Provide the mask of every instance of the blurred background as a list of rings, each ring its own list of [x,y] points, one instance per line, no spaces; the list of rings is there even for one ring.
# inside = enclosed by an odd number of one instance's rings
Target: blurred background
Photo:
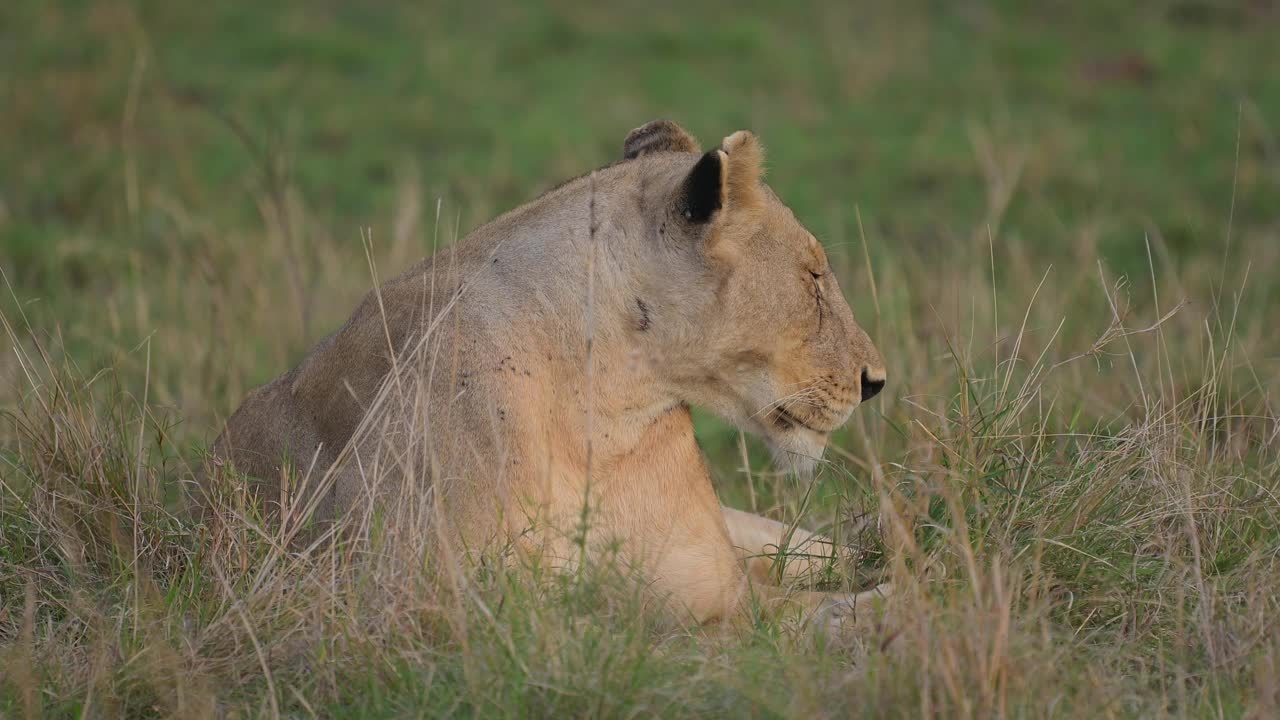
[[[709,146],[739,127],[757,131],[769,150],[769,180],[844,268],[846,291],[863,321],[897,296],[904,315],[887,333],[967,332],[961,311],[989,301],[956,267],[972,267],[1012,299],[1007,321],[1016,323],[1042,279],[1061,307],[1095,308],[1101,316],[1080,332],[1098,332],[1110,313],[1099,284],[1123,282],[1134,306],[1154,311],[1153,278],[1173,278],[1183,300],[1205,307],[1242,294],[1245,324],[1274,309],[1280,192],[1280,6],[1266,0],[1176,0],[1172,2],[705,3],[337,2],[9,0],[0,11],[0,265],[35,330],[57,335],[57,349],[87,372],[113,364],[130,389],[150,381],[151,400],[175,408],[193,439],[205,438],[248,389],[287,369],[315,342],[341,323],[375,278],[395,274],[437,246],[564,179],[617,159],[625,132],[655,117],[675,118]],[[877,299],[867,293],[872,272],[884,275]]]

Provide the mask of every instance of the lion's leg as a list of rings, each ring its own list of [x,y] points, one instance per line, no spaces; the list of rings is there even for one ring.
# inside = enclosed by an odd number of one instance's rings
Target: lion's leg
[[[833,558],[843,558],[846,552],[826,537],[760,516],[726,507],[721,507],[731,542],[746,571],[750,594],[755,606],[771,614],[797,611],[816,628],[837,633],[866,631],[868,622],[876,618],[876,605],[886,600],[892,592],[891,584],[886,583],[866,591],[855,593],[812,591],[795,591],[778,586],[778,581],[789,584],[799,580],[816,579]],[[744,598],[739,608],[739,617],[748,616],[744,611],[754,606]]]
[[[751,618],[754,608],[770,613],[799,611],[806,617],[822,620],[856,613],[861,617],[869,596],[818,592],[791,592],[770,581],[771,558],[762,558],[749,573],[743,562],[744,555],[776,554],[779,544],[811,554],[810,558],[795,557],[785,568],[783,578],[796,579],[817,571],[834,551],[831,542],[802,529],[792,533],[786,525],[720,506],[704,461],[693,437],[691,420],[686,412],[668,414],[650,433],[668,432],[668,454],[658,459],[641,452],[614,468],[615,475],[630,481],[610,485],[596,503],[595,521],[611,539],[621,540],[630,558],[641,560],[646,579],[646,590],[662,600],[675,614],[699,623],[738,622]],[[576,505],[564,505],[563,512],[581,512]]]
[[[818,627],[838,631],[851,630],[873,615],[875,599],[889,597],[890,586],[885,584],[864,592],[852,593],[813,591],[793,591],[748,574],[742,566],[738,552],[723,539],[703,537],[700,542],[679,543],[680,550],[665,555],[655,568],[657,574],[650,588],[661,593],[667,594],[698,623],[729,621],[733,623],[748,621],[758,609],[771,617],[794,612]]]
[[[729,621],[735,623],[749,620],[757,610],[772,615],[795,613],[819,627],[841,631],[854,628],[873,615],[873,599],[886,597],[890,588],[886,585],[861,593],[794,591],[780,586],[768,578],[768,569],[749,572],[742,564],[743,551],[737,546],[750,537],[765,538],[760,544],[778,542],[787,527],[743,512],[731,523],[724,519],[725,511],[715,505],[708,506],[698,503],[672,513],[681,520],[664,531],[660,551],[650,555],[652,578],[650,589],[668,597],[698,623]],[[818,545],[821,539],[805,531],[802,539],[810,545]],[[823,559],[816,556],[810,559],[796,558],[798,563],[811,562],[816,568]],[[788,566],[786,576],[792,578],[803,576]],[[832,551],[828,541],[825,552]]]
[[[761,516],[727,507],[721,507],[731,540],[751,577],[757,582],[789,584],[799,580],[816,580],[833,559],[843,559],[845,552],[826,537]]]
[[[785,589],[764,585],[753,586],[756,597],[767,610],[776,615],[790,611],[799,611],[807,623],[818,630],[838,634],[864,634],[872,629],[877,618],[883,617],[884,605],[892,593],[892,585],[885,583],[866,591],[850,593],[811,591],[789,592]]]

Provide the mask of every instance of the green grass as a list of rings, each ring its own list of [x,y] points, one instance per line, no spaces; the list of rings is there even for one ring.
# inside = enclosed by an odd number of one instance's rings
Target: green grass
[[[1280,17],[1268,4],[1201,0],[1148,4],[865,4],[633,4],[623,7],[470,3],[16,2],[0,6],[0,268],[5,272],[0,368],[0,715],[587,716],[1272,717],[1280,706],[1280,472],[1273,390],[1280,379],[1276,276],[1280,261],[1280,76],[1273,44]],[[305,558],[286,553],[230,495],[216,528],[184,516],[180,489],[201,449],[250,388],[279,374],[341,322],[373,281],[361,235],[382,278],[558,181],[617,158],[625,131],[659,115],[679,120],[707,144],[746,126],[769,147],[770,182],[826,245],[858,318],[890,365],[890,387],[837,436],[830,463],[812,486],[772,474],[761,446],[705,416],[697,424],[725,502],[837,530],[861,552],[840,582],[889,577],[903,589],[896,622],[858,646],[823,645],[782,619],[764,618],[743,634],[661,628],[637,608],[616,568],[601,566],[579,578],[483,576],[451,586],[413,549],[376,536]]]

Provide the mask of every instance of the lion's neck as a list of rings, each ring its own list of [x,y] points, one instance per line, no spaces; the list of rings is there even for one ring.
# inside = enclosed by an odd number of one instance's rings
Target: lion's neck
[[[611,178],[623,168],[600,170],[594,196],[571,186],[555,191],[476,230],[466,242],[476,293],[485,298],[484,317],[491,319],[491,335],[502,354],[511,353],[521,368],[540,368],[520,388],[531,413],[529,426],[559,448],[553,451],[579,468],[609,469],[653,437],[654,427],[689,427],[685,424],[656,423],[672,411],[688,413],[654,357],[672,355],[654,348],[645,297],[653,304],[663,299],[645,294],[654,285],[650,259],[658,239],[655,229],[644,226],[634,207],[635,195],[614,190]],[[512,342],[512,328],[520,328],[520,341]],[[682,441],[692,441],[691,431],[683,431]]]

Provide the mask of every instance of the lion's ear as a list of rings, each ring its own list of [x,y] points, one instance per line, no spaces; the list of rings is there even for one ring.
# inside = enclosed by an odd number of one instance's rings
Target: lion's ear
[[[701,224],[709,222],[717,211],[725,205],[727,182],[726,172],[728,169],[727,156],[722,150],[712,150],[703,155],[684,179],[677,195],[677,210],[688,221]]]
[[[706,152],[685,178],[677,195],[678,209],[687,221],[706,224],[720,209],[728,207],[732,212],[749,211],[763,203],[761,180],[763,173],[763,148],[753,134],[747,131],[738,131],[725,139],[720,149]]]
[[[726,197],[731,205],[738,209],[748,208],[758,205],[762,200],[761,180],[764,173],[764,149],[754,134],[745,130],[740,130],[725,138],[721,148],[727,156],[728,166],[726,173],[727,181]]]
[[[700,148],[697,142],[690,134],[677,124],[669,120],[659,119],[650,122],[631,131],[624,140],[623,155],[624,160],[635,159],[643,154],[658,152],[699,152]]]

